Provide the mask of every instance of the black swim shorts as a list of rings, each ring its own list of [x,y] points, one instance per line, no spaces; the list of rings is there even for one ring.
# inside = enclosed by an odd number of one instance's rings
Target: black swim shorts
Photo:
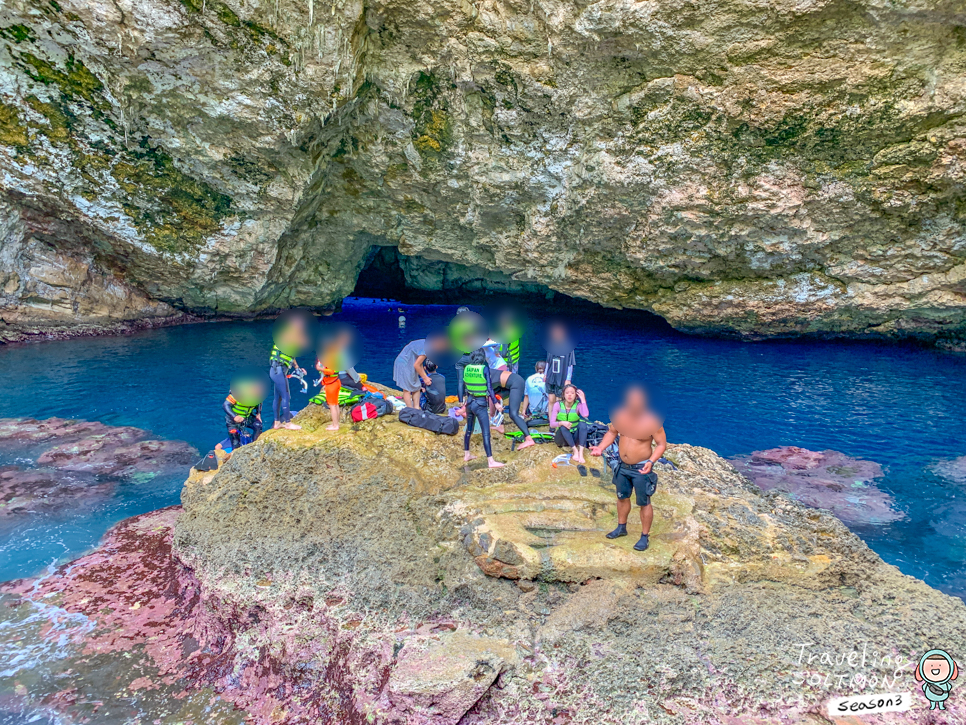
[[[615,473],[613,480],[616,486],[618,499],[629,499],[633,490],[636,494],[637,506],[646,506],[650,504],[650,498],[656,490],[658,478],[657,473],[653,471],[647,474],[639,473],[644,464],[629,465],[623,462]]]
[[[562,398],[563,393],[564,385],[557,385],[550,383],[546,383],[545,389],[548,395],[553,395]]]

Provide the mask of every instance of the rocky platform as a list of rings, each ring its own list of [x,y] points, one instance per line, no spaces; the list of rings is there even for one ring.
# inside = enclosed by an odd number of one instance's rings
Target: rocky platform
[[[386,417],[326,433],[327,412],[312,405],[299,415],[302,431],[272,431],[235,453],[217,472],[191,475],[183,491],[183,511],[171,510],[121,525],[111,536],[150,536],[168,544],[149,547],[171,582],[128,595],[122,580],[113,602],[94,601],[86,591],[113,578],[138,577],[136,547],[124,570],[92,555],[42,581],[7,586],[16,608],[46,599],[118,633],[148,659],[142,686],[175,678],[231,703],[255,723],[404,723],[414,725],[658,723],[775,725],[826,723],[828,698],[862,692],[913,692],[912,661],[932,646],[966,653],[966,606],[885,564],[837,519],[776,492],[763,492],[710,450],[673,444],[666,455],[678,468],[661,467],[652,548],[642,555],[631,550],[637,527],[632,513],[630,538],[610,543],[602,535],[614,525],[614,499],[607,479],[549,466],[556,449],[541,446],[513,453],[499,440],[497,455],[509,465],[497,471],[461,462],[461,439],[435,436]],[[921,697],[909,713],[863,718],[864,723],[963,723],[956,710],[929,713]],[[181,637],[181,656],[164,649]]]

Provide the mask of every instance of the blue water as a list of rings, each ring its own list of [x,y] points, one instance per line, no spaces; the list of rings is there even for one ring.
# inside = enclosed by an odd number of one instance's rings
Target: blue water
[[[571,311],[570,322],[578,340],[576,383],[587,392],[592,415],[604,418],[629,378],[645,381],[664,415],[670,440],[707,446],[725,457],[783,445],[836,450],[880,463],[887,472],[879,487],[891,493],[906,518],[893,524],[853,527],[886,561],[948,593],[966,597],[966,485],[936,476],[930,469],[938,462],[966,454],[966,422],[962,413],[966,392],[966,358],[920,348],[851,342],[787,341],[748,343],[685,336],[643,316],[579,307]],[[264,367],[270,347],[270,321],[186,325],[130,335],[0,348],[0,377],[6,384],[0,403],[0,416],[71,417],[146,428],[164,437],[184,439],[205,452],[225,436],[220,408],[233,370],[249,365]],[[95,510],[28,521],[0,542],[0,580],[32,574],[54,560],[73,556],[94,545],[109,525],[128,516],[178,502],[182,476],[145,485],[120,486],[113,498]],[[450,320],[454,306],[403,306],[408,326],[399,329],[397,304],[350,299],[337,318],[356,325],[364,343],[360,369],[376,380],[390,382],[393,359],[403,345]],[[528,373],[542,352],[535,335],[524,339],[522,372]],[[304,407],[308,396],[293,391],[293,409]]]

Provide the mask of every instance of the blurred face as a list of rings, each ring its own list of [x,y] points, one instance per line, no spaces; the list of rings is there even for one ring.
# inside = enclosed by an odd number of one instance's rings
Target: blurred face
[[[632,410],[639,411],[646,410],[648,403],[647,396],[643,388],[636,386],[629,388],[625,396],[625,405]]]
[[[233,397],[240,403],[244,405],[257,405],[263,402],[266,396],[266,387],[260,380],[243,379],[232,382],[231,390]]]
[[[311,343],[309,333],[309,320],[308,315],[299,311],[287,313],[277,319],[273,329],[273,340],[276,346],[286,354],[295,356],[308,348]]]
[[[354,328],[348,325],[341,325],[329,330],[323,338],[319,356],[319,360],[324,366],[334,370],[344,370],[354,366],[358,359],[356,332]]]
[[[559,323],[555,323],[550,329],[550,335],[552,340],[559,342],[565,341],[567,337],[567,332],[563,325]]]
[[[447,330],[450,343],[454,349],[465,354],[480,348],[486,340],[488,335],[485,319],[480,315],[470,311],[466,311],[457,315],[450,323]]]
[[[497,325],[496,337],[500,342],[507,343],[519,341],[523,334],[523,327],[519,315],[513,310],[504,310],[500,315]]]

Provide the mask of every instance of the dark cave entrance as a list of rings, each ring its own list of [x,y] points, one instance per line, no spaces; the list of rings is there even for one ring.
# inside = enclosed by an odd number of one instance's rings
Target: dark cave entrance
[[[447,303],[454,304],[503,298],[524,299],[546,305],[553,305],[574,299],[556,292],[541,284],[513,280],[509,275],[450,262],[403,255],[394,246],[373,246],[368,253],[352,296],[386,298],[412,304]]]
[[[393,300],[407,304],[457,304],[478,305],[509,304],[522,306],[554,315],[589,314],[597,318],[611,318],[636,327],[667,331],[673,329],[663,318],[645,310],[608,308],[595,303],[556,292],[541,284],[516,281],[508,275],[449,262],[402,255],[395,246],[373,246],[369,250],[352,296]]]

